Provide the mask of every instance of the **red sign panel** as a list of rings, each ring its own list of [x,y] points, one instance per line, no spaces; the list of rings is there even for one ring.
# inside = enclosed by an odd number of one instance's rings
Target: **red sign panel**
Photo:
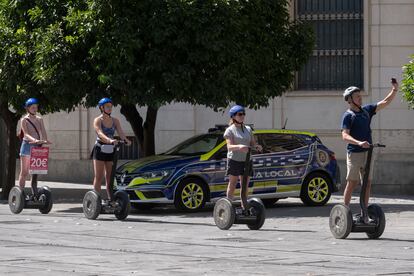
[[[48,163],[49,151],[49,147],[32,147],[31,149],[30,158],[30,162],[29,173],[32,174],[47,174],[48,172]]]

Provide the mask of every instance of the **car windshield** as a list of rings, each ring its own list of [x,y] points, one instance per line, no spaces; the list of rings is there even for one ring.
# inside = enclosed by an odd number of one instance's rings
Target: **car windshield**
[[[213,149],[224,140],[221,134],[205,134],[190,138],[181,143],[169,150],[164,153],[164,155],[184,155],[188,156],[201,155],[207,153]]]

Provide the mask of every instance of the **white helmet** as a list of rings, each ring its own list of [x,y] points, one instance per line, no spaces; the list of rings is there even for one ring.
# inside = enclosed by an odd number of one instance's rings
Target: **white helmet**
[[[360,90],[360,88],[353,86],[348,87],[344,92],[343,95],[345,101],[348,101],[348,99],[353,93],[361,91]]]

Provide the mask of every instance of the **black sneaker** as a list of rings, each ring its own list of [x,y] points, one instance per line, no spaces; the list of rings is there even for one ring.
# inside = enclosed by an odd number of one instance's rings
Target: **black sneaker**
[[[376,224],[376,220],[372,219],[368,217],[366,217],[364,223],[367,224]]]
[[[355,214],[354,217],[354,222],[357,224],[362,224],[364,223],[363,216],[362,218],[361,214]]]
[[[368,217],[368,216],[364,219],[362,215],[363,214],[356,214],[355,217],[355,223],[360,224],[375,224],[376,222],[376,221]]]
[[[243,211],[243,215],[246,216],[251,216],[251,214],[250,209],[244,209]]]
[[[37,201],[37,197],[36,197],[32,194],[28,195],[26,195],[26,201]]]
[[[235,211],[236,215],[237,215],[239,216],[243,214],[243,209],[241,207],[237,207],[236,209],[235,207]]]
[[[256,209],[252,207],[248,209],[251,216],[256,216],[257,214]]]

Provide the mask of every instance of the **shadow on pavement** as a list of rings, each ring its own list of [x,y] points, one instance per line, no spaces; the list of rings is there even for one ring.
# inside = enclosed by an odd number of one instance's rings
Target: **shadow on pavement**
[[[130,214],[124,222],[147,223],[162,225],[192,225],[216,227],[213,218],[213,211],[214,205],[209,203],[203,210],[197,212],[189,213],[177,210],[173,205],[159,205],[151,209],[144,209],[146,210],[131,208]],[[280,201],[271,207],[266,209],[266,219],[285,218],[301,218],[324,217],[328,220],[331,208],[336,204],[331,202],[325,206],[317,207],[304,206],[301,202],[288,202]],[[383,203],[381,205],[385,213],[414,212],[414,204],[403,204],[399,202],[393,203]],[[311,229],[285,229],[281,226],[273,229],[262,229],[258,231],[281,232],[291,233],[293,232],[302,233],[314,233],[318,232]],[[79,215],[83,217],[83,211],[81,201],[78,206],[65,209],[56,210],[55,213],[66,214],[71,213]],[[103,214],[98,217],[97,221],[117,221],[113,214]],[[178,218],[209,218],[209,222],[204,222],[188,220],[178,220]],[[404,239],[397,239],[383,238],[384,241],[394,241],[414,243],[414,240]],[[359,203],[352,203],[351,208],[354,213],[359,212]],[[239,227],[231,228],[231,231],[251,231],[246,227]],[[364,237],[362,238],[347,238],[351,240],[368,240]]]
[[[278,203],[266,209],[266,218],[284,218],[299,217],[303,218],[310,217],[324,217],[328,218],[331,210],[335,203],[329,203],[324,206],[316,207],[306,206],[299,202],[287,202],[279,201]],[[131,208],[130,216],[176,216],[186,218],[199,218],[212,217],[214,205],[209,203],[204,209],[196,212],[186,212],[175,209],[173,205],[163,205],[157,206],[151,209],[141,209]],[[380,204],[386,214],[387,213],[414,212],[414,204],[388,203]],[[79,207],[75,207],[58,211],[56,212],[69,213],[82,213],[82,202],[79,200]],[[359,212],[360,208],[358,203],[351,203],[351,209],[353,213]]]
[[[378,239],[377,240],[388,241],[392,241],[405,242],[414,243],[414,240],[412,239],[401,239],[387,238],[383,238],[381,237]],[[348,237],[347,240],[357,240],[361,241],[364,240],[371,241],[369,240],[375,241],[377,241],[375,240],[377,239],[369,239],[365,237],[366,238],[352,238]]]

